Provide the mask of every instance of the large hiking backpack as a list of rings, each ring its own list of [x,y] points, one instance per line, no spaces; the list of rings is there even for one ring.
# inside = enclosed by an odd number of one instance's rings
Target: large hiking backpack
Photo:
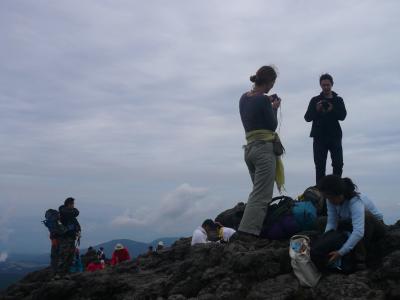
[[[316,208],[311,201],[296,201],[289,197],[285,196],[278,196],[280,197],[275,197],[268,207],[268,211],[263,226],[260,236],[271,239],[282,239],[287,238],[301,231],[311,230],[315,228],[317,216]]]
[[[60,216],[58,211],[53,209],[48,209],[45,213],[45,218],[42,222],[48,229],[52,237],[56,236],[60,236],[66,233],[68,230],[60,221]]]
[[[299,231],[299,228],[292,213],[295,201],[291,198],[287,196],[277,196],[279,197],[274,197],[268,207],[267,214],[264,220],[263,227],[260,234],[261,237],[275,240],[282,239],[289,237]]]
[[[311,186],[306,189],[303,193],[303,194],[298,197],[299,201],[311,201],[315,207],[317,211],[317,215],[320,216],[326,216],[327,214],[326,202],[325,199],[321,193],[317,188],[316,186]]]
[[[292,209],[292,213],[295,220],[299,227],[299,231],[303,231],[312,230],[316,228],[317,212],[317,210],[314,205],[311,201],[295,201]]]
[[[233,229],[237,230],[240,224],[241,220],[243,216],[246,205],[242,202],[239,202],[236,206],[221,213],[215,218],[215,221],[219,223],[225,227],[233,228]]]

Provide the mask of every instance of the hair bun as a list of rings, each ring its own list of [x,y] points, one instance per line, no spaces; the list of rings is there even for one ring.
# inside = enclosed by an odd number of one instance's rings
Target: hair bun
[[[251,77],[250,75],[250,81],[254,83],[256,82],[257,76],[256,75],[252,75]]]

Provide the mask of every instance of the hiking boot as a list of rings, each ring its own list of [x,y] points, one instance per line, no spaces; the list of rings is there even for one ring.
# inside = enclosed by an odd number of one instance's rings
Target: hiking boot
[[[229,242],[234,242],[241,241],[247,243],[251,243],[259,241],[260,239],[258,236],[248,233],[240,231],[238,231],[232,235],[229,240]]]

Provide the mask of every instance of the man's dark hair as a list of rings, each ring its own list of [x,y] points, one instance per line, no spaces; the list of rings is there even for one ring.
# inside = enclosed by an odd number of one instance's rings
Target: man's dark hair
[[[207,226],[211,228],[216,228],[216,225],[213,220],[209,219],[207,219],[203,222],[202,226],[203,228]]]
[[[333,86],[333,78],[330,74],[326,73],[324,75],[323,73],[320,77],[319,81],[320,83],[324,80],[329,80]]]
[[[357,187],[350,178],[341,178],[336,175],[327,175],[320,180],[317,186],[320,192],[327,195],[338,196],[343,195],[346,200],[349,200],[354,197],[360,195],[357,191]]]
[[[66,200],[65,198],[64,205],[67,206],[74,203],[75,199],[71,197],[68,197]]]

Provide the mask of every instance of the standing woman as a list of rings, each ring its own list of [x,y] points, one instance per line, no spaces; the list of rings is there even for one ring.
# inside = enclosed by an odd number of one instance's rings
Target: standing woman
[[[244,147],[245,151],[244,156],[253,184],[253,189],[249,197],[239,228],[237,235],[232,239],[248,240],[259,236],[260,234],[268,206],[272,199],[274,184],[276,180],[279,191],[284,183],[283,166],[279,156],[283,151],[276,130],[278,124],[277,117],[277,110],[281,104],[281,99],[275,95],[271,96],[266,95],[273,87],[277,76],[276,72],[272,66],[263,66],[249,79],[255,84],[252,90],[243,94],[240,100],[240,112],[241,118],[246,135],[247,145]]]

